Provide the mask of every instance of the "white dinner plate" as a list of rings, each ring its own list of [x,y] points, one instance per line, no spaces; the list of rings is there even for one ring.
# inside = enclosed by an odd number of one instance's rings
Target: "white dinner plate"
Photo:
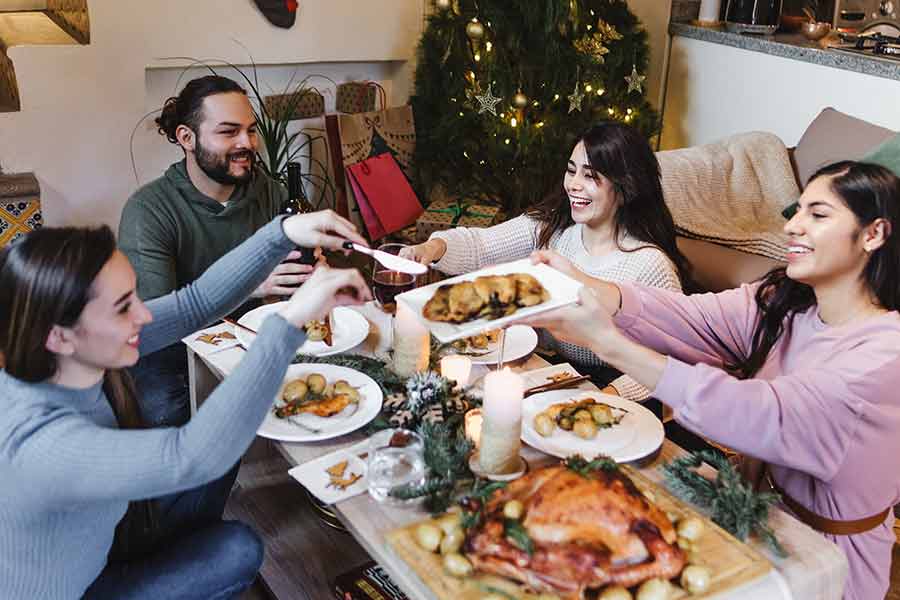
[[[451,278],[397,295],[396,300],[409,306],[440,342],[445,343],[471,336],[492,329],[496,329],[512,323],[523,318],[577,302],[581,283],[544,264],[533,265],[529,258],[497,265]],[[546,301],[534,306],[520,308],[513,314],[495,319],[480,319],[458,324],[426,320],[422,313],[424,306],[432,297],[439,287],[463,281],[470,281],[480,276],[523,273],[533,275],[550,294],[550,298]]]
[[[503,356],[503,363],[514,361],[527,356],[532,353],[537,346],[538,336],[533,328],[523,325],[513,325],[505,330],[505,338]],[[470,358],[472,364],[484,364],[495,365],[498,361],[499,342],[492,342],[484,349],[471,349],[461,352],[451,347],[446,354],[460,353]],[[486,351],[485,355],[480,353]]]
[[[352,432],[364,426],[378,415],[382,407],[383,397],[381,389],[375,381],[363,373],[350,368],[321,363],[314,364],[305,363],[289,365],[284,381],[274,401],[273,407],[256,433],[262,437],[287,442],[309,442],[329,439]],[[319,373],[330,383],[343,379],[359,390],[361,397],[359,403],[349,405],[343,412],[327,418],[309,414],[304,414],[282,419],[275,416],[274,408],[283,404],[281,396],[284,385],[291,381],[313,373]]]
[[[619,462],[630,462],[652,454],[660,447],[664,439],[663,425],[653,413],[639,403],[613,395],[577,390],[554,390],[529,397],[523,401],[522,440],[529,445],[548,454],[564,459],[573,454],[580,454],[589,461],[599,455],[607,455]],[[610,406],[628,411],[618,425],[605,429],[600,429],[593,439],[586,440],[578,437],[573,433],[557,427],[551,436],[545,437],[537,433],[533,426],[534,417],[552,404],[567,401],[589,395]]]
[[[336,307],[332,312],[331,322],[333,339],[330,347],[322,341],[315,341],[307,340],[296,350],[300,354],[306,354],[316,356],[326,356],[345,352],[355,347],[364,341],[369,333],[369,322],[363,315],[349,307]],[[273,313],[281,310],[287,302],[280,302],[261,306],[245,313],[237,323],[258,331],[266,317]],[[235,326],[235,334],[239,341],[248,349],[257,335]]]

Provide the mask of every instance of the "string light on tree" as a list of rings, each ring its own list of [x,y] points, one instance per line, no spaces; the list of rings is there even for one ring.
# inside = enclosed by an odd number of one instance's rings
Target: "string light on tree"
[[[451,0],[435,0],[435,7],[440,10],[445,11],[450,9],[452,5]]]

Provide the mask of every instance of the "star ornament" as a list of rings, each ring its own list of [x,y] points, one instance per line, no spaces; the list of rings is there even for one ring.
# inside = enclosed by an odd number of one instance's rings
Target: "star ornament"
[[[631,93],[635,91],[642,94],[642,84],[647,77],[638,73],[634,64],[631,74],[624,78],[628,84],[627,93]]]
[[[490,113],[493,117],[497,115],[496,106],[503,99],[493,96],[492,91],[492,83],[483,95],[476,95],[475,98],[479,104],[478,114]]]
[[[574,111],[582,111],[582,104],[584,97],[584,93],[580,89],[579,83],[576,82],[575,88],[572,94],[568,95],[568,99],[570,103],[568,113],[570,114]]]

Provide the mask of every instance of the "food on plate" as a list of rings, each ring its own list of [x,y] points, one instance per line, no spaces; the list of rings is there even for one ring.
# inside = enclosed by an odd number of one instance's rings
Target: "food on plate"
[[[567,371],[562,372],[553,374],[547,377],[550,383],[559,383],[575,377],[577,376],[572,373]]]
[[[330,315],[326,315],[323,321],[313,320],[306,322],[304,326],[308,340],[317,342],[320,341],[324,342],[327,346],[331,346],[333,342],[333,336]]]
[[[444,555],[443,560],[443,564],[445,571],[453,577],[462,578],[466,577],[472,574],[473,570],[473,564],[465,557],[457,552]]]
[[[487,350],[491,344],[497,344],[501,330],[499,329],[494,329],[472,336],[457,340],[451,343],[453,348],[460,352],[484,350]]]
[[[683,569],[680,580],[682,588],[691,594],[699,594],[707,591],[710,584],[711,574],[708,568],[696,565],[689,565]]]
[[[330,385],[322,374],[312,373],[300,378],[290,381],[284,386],[281,396],[282,404],[275,407],[274,412],[277,418],[285,418],[304,413],[313,414],[320,417],[329,417],[339,413],[351,404],[357,404],[361,398],[359,391],[344,380],[338,380]]]
[[[329,476],[329,482],[327,487],[334,487],[341,491],[344,491],[358,481],[363,475],[351,472],[345,479],[344,475],[350,461],[344,460],[326,469],[326,472]]]
[[[224,340],[232,340],[237,338],[231,332],[223,331],[222,332],[201,334],[197,336],[196,340],[205,343],[216,346]]]
[[[538,434],[545,437],[552,435],[557,427],[571,432],[582,439],[593,439],[600,428],[608,428],[619,424],[627,412],[623,409],[613,407],[598,400],[589,394],[585,394],[569,401],[560,403],[555,403],[536,415],[533,420],[533,427]]]
[[[677,546],[675,528],[664,512],[648,501],[615,463],[608,460],[587,461],[573,456],[565,464],[537,469],[491,494],[485,502],[471,497],[463,501],[466,511],[462,522],[469,524],[462,551],[476,571],[505,577],[522,583],[535,592],[555,593],[564,598],[581,598],[586,590],[595,590],[609,586],[633,587],[658,577],[663,581],[679,576],[685,564],[684,552]],[[518,519],[511,519],[506,512],[512,502],[520,502],[523,507]]]
[[[514,313],[518,308],[536,305],[549,299],[549,293],[537,279],[529,274],[516,274],[485,276],[478,277],[473,280],[440,286],[423,308],[423,315],[428,320],[460,323],[481,318],[494,319]]]
[[[668,600],[671,594],[672,590],[671,584],[666,580],[659,578],[654,578],[645,582],[637,589],[636,600]]]

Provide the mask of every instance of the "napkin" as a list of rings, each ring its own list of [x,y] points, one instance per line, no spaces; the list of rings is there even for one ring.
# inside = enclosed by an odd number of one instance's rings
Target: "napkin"
[[[521,373],[525,384],[525,389],[537,386],[552,383],[554,374],[558,376],[566,373],[573,377],[577,377],[581,375],[577,370],[568,363],[562,363]]]
[[[200,330],[182,339],[183,342],[187,345],[196,353],[201,356],[207,356],[220,351],[239,345],[239,341],[235,335],[233,326],[227,323],[222,323]]]
[[[344,449],[336,451],[294,467],[287,473],[322,502],[330,504],[345,500],[367,491],[366,469],[367,465],[365,458],[369,445],[369,440],[368,439]],[[343,486],[355,479],[350,485]]]

